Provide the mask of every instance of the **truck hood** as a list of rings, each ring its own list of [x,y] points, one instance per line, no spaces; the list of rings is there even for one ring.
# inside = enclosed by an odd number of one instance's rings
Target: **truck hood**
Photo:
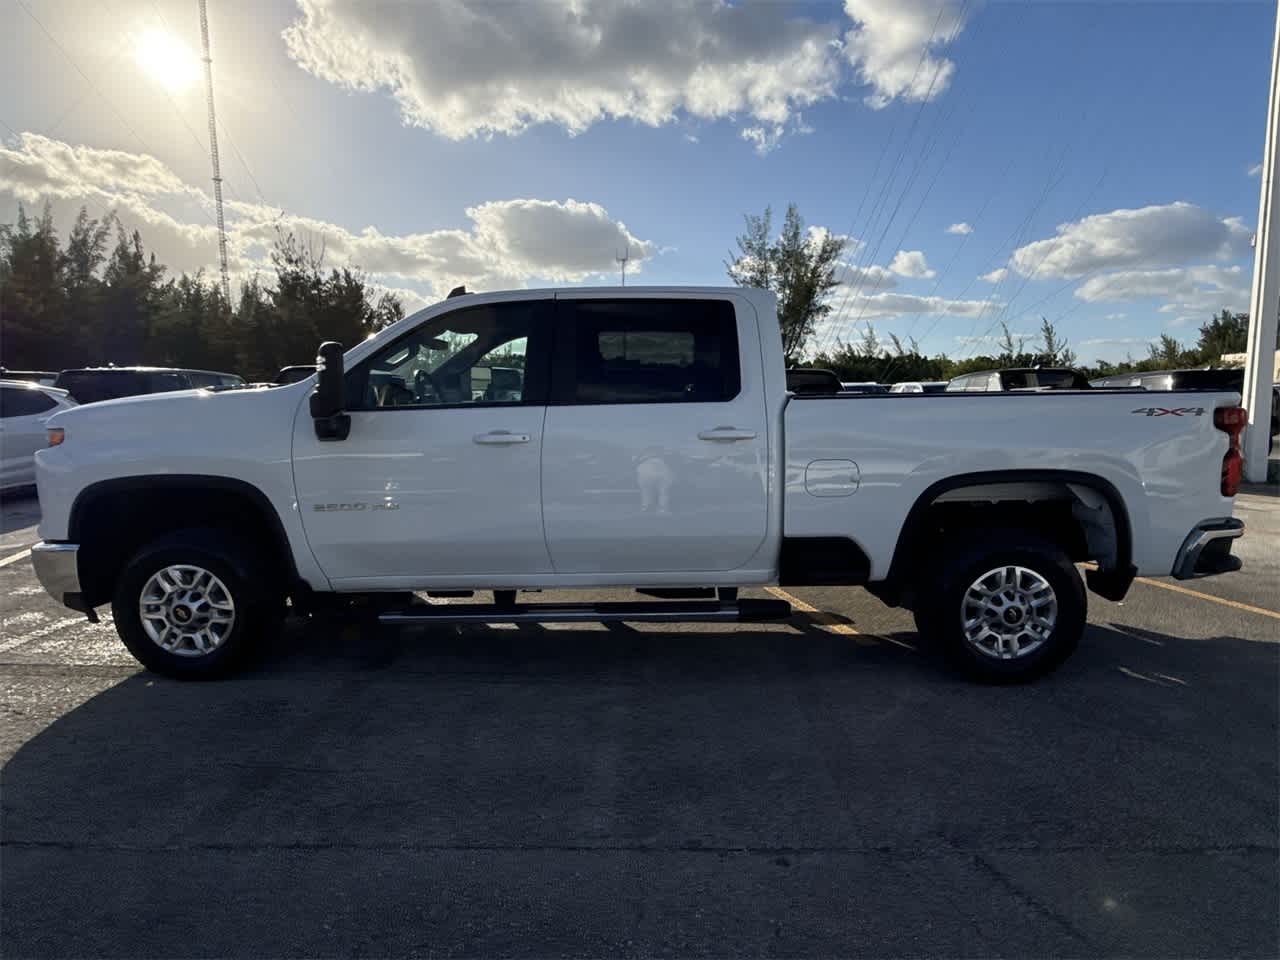
[[[216,438],[244,438],[273,424],[278,432],[288,422],[301,394],[291,385],[282,388],[215,391],[198,389],[105,400],[82,405],[61,411],[50,418],[47,425],[66,429],[68,449],[75,450],[88,441],[95,446],[117,444],[121,447],[178,450],[193,447],[208,448]]]

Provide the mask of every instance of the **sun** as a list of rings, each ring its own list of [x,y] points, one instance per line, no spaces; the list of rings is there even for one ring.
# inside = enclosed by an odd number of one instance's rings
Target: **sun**
[[[198,79],[198,62],[188,47],[177,37],[167,30],[155,28],[147,28],[139,34],[135,44],[135,58],[139,66],[156,81],[171,92],[180,93],[190,88]]]

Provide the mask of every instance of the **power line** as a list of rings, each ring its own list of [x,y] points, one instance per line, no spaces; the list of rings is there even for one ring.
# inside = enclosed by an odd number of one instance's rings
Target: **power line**
[[[890,130],[881,147],[871,175],[867,180],[863,193],[845,236],[851,237],[875,182],[885,156],[896,132],[902,113],[895,110]],[[906,89],[913,87],[928,53],[929,46],[940,22],[945,8],[940,5],[928,39],[921,49],[921,53]],[[845,274],[851,279],[863,269],[856,261],[860,251],[855,250],[850,261],[845,263]],[[839,311],[832,315],[837,316],[843,311],[848,299],[848,290]],[[863,242],[863,249],[867,246]]]
[[[32,21],[37,25],[49,40],[79,75],[107,105],[116,119],[148,153],[154,155],[154,153],[133,127],[114,105],[88,76],[75,60],[43,23],[30,9],[24,0],[15,0]]]
[[[929,153],[926,149],[910,173],[899,198],[874,248],[869,244],[864,244],[857,264],[853,283],[847,285],[845,296],[839,308],[833,315],[837,318],[845,312],[851,298],[862,291],[869,266],[873,264],[885,237]],[[940,62],[935,69],[927,89],[916,111],[893,166],[882,187],[870,214],[869,227],[875,229],[906,154],[942,70]],[[930,48],[946,8],[941,4],[929,37],[923,46],[909,88],[913,86]],[[944,45],[951,44],[962,30],[969,0],[964,0],[956,19],[956,25]],[[838,319],[830,324],[820,349],[827,349],[837,328]],[[929,142],[930,148],[936,137],[936,132]]]
[[[49,41],[89,87],[107,106],[121,126],[131,135],[148,155],[156,156],[156,152],[147,143],[113,103],[93,81],[47,27],[31,10],[24,0],[15,0],[32,21],[39,27]],[[208,218],[208,213],[201,208]]]

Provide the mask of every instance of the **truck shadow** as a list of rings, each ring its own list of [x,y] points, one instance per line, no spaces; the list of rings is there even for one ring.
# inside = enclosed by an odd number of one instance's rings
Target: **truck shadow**
[[[981,878],[964,874],[950,900],[933,896],[942,875],[983,850],[1129,845],[1135,830],[1179,844],[1209,823],[1220,837],[1271,837],[1277,814],[1276,703],[1261,691],[1275,681],[1276,647],[1232,637],[1190,639],[1095,625],[1075,658],[1036,685],[1004,689],[970,685],[923,652],[883,642],[865,645],[799,620],[795,628],[684,632],[555,628],[367,631],[290,624],[252,672],[222,683],[182,684],[138,673],[86,701],[26,743],[3,769],[5,955],[231,955],[441,952],[596,953],[629,940],[628,952],[747,952],[765,904],[815,912],[828,939],[792,942],[792,953],[911,952],[913,941],[884,940],[930,924],[968,930],[978,909],[993,943],[1019,936],[1024,914],[975,904],[1004,902],[1008,891],[972,892]],[[831,869],[864,878],[863,897],[882,887],[896,932],[820,899]],[[931,857],[927,883],[910,864]],[[788,871],[818,870],[797,887]]]

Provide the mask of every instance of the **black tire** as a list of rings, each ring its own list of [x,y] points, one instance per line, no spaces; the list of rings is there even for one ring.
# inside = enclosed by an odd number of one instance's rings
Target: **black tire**
[[[113,619],[119,636],[132,655],[149,670],[182,680],[222,679],[244,665],[250,655],[261,648],[260,641],[282,623],[285,593],[271,585],[280,581],[250,542],[213,529],[195,528],[171,532],[142,547],[126,564],[117,581],[112,602]],[[154,574],[176,564],[200,567],[218,579],[234,605],[234,621],[217,646],[208,653],[184,656],[164,649],[153,640],[144,625],[140,609],[141,593]]]
[[[941,547],[933,572],[920,592],[914,613],[919,632],[939,646],[944,655],[972,678],[987,683],[1015,683],[1033,680],[1056,668],[1076,649],[1087,619],[1087,595],[1079,573],[1062,547],[1033,534],[1011,531],[974,531],[969,540],[953,540]],[[1051,587],[1056,608],[1052,629],[1045,636],[1026,632],[1016,639],[1030,648],[1037,638],[1040,644],[1016,657],[1011,654],[1012,639],[1006,642],[1004,659],[982,650],[968,639],[964,628],[965,598],[971,586],[988,572],[1017,566],[1036,575]],[[1027,576],[1022,582],[1035,582]],[[1025,610],[1025,605],[1011,604]]]

